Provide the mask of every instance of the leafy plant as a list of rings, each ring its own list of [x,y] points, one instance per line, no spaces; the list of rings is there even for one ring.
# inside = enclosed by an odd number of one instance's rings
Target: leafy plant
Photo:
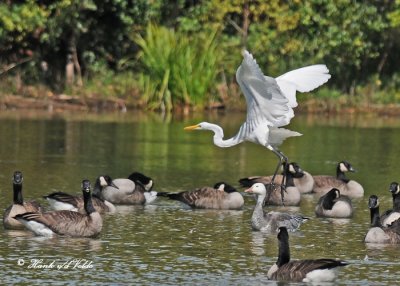
[[[139,58],[144,67],[143,73],[140,77],[141,86],[144,98],[151,109],[165,109],[169,110],[179,105],[189,106],[194,105],[204,105],[209,99],[210,92],[213,86],[218,71],[218,67],[222,58],[220,50],[218,49],[217,32],[214,32],[209,35],[201,34],[190,37],[184,33],[175,31],[161,26],[151,24],[147,26],[145,38],[138,34],[135,35],[134,40],[141,48]]]

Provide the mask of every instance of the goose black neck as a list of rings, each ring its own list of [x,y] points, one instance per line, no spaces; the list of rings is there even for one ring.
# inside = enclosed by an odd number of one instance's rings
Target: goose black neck
[[[392,194],[393,202],[393,210],[397,212],[400,212],[400,193],[396,194]]]
[[[340,165],[341,165],[340,163],[337,167],[336,173],[337,177],[337,179],[338,179],[346,183],[348,183],[350,180],[346,177],[345,173],[341,170]]]
[[[286,187],[291,187],[295,186],[294,183],[294,178],[292,173],[290,172],[286,172]]]
[[[95,184],[93,189],[93,193],[95,194],[99,194],[102,190],[101,182],[100,181],[100,177],[96,179]]]
[[[13,200],[14,204],[18,204],[23,205],[22,187],[22,184],[19,184],[13,183]]]
[[[323,200],[322,205],[324,209],[331,210],[333,208],[335,197],[336,199],[336,194],[333,192],[329,192],[324,196]]]
[[[91,197],[91,193],[89,192],[83,191],[84,204],[84,208],[86,212],[88,215],[96,211],[93,205]]]
[[[382,226],[380,221],[379,210],[379,206],[370,209],[371,225],[373,227],[380,227]]]
[[[277,263],[276,263],[278,267],[281,267],[283,265],[287,264],[290,260],[290,255],[289,238],[287,232],[279,239],[279,251]]]

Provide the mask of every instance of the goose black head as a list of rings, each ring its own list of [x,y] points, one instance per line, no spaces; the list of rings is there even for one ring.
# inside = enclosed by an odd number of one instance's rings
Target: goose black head
[[[396,182],[392,182],[390,185],[389,191],[394,195],[399,194],[400,192],[400,187],[398,183]]]
[[[16,184],[22,184],[23,180],[22,172],[18,171],[15,171],[13,175],[13,183]]]
[[[232,186],[224,182],[219,182],[214,185],[214,188],[220,191],[223,191],[227,193],[237,192],[237,190]]]
[[[100,183],[101,186],[104,187],[110,186],[115,188],[119,189],[118,186],[116,186],[113,182],[112,178],[111,177],[107,175],[104,175],[99,177]]]
[[[137,172],[132,172],[127,178],[136,183],[139,183],[143,185],[147,191],[150,191],[153,187],[153,180],[149,177],[141,173]]]
[[[348,161],[344,160],[340,162],[339,161],[338,168],[341,172],[356,172],[356,171]]]
[[[89,180],[85,179],[86,180],[83,180],[81,185],[82,191],[86,193],[90,193],[91,185]]]
[[[368,206],[370,209],[374,209],[378,207],[379,207],[379,200],[377,196],[376,195],[372,195],[369,197]]]
[[[288,172],[292,173],[292,176],[295,178],[300,178],[304,176],[304,172],[296,162],[292,162],[286,166],[288,166]]]

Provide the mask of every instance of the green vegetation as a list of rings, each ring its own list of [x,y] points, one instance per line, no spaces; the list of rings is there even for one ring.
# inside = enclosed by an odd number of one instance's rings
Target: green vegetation
[[[45,94],[62,93],[84,97],[119,98],[133,105],[166,110],[193,107],[205,107],[217,102],[236,102],[239,93],[235,81],[235,71],[241,60],[241,49],[246,48],[251,51],[266,74],[278,75],[288,70],[315,63],[326,63],[333,76],[326,88],[310,95],[302,96],[300,100],[333,101],[357,105],[398,103],[400,99],[400,73],[397,66],[400,60],[400,1],[298,0],[289,1],[273,0],[269,1],[241,0],[179,1],[145,0],[59,0],[41,1],[25,0],[17,1],[8,0],[0,2],[0,93],[32,96],[32,85]]]

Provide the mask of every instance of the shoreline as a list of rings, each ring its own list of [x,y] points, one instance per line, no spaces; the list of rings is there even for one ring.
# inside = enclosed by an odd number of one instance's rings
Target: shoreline
[[[141,110],[146,110],[144,107],[137,104],[133,104],[126,100],[118,98],[91,98],[61,94],[44,97],[27,97],[19,95],[4,95],[0,96],[0,111],[25,110],[34,110],[60,113],[61,112],[89,112],[93,113],[106,112],[115,112],[124,113],[128,111]],[[298,107],[294,108],[296,113],[305,114],[320,114],[332,115],[343,114],[364,114],[373,113],[379,116],[400,116],[400,104],[376,104],[366,103],[359,106],[347,106],[332,104],[332,100],[318,100],[314,99],[307,100],[300,102]],[[246,112],[245,108],[237,108],[241,105],[235,104],[218,104],[202,109],[203,112],[225,111]],[[176,113],[186,115],[190,113],[188,108],[180,108],[170,113]],[[164,113],[160,111],[148,111],[152,113]]]

